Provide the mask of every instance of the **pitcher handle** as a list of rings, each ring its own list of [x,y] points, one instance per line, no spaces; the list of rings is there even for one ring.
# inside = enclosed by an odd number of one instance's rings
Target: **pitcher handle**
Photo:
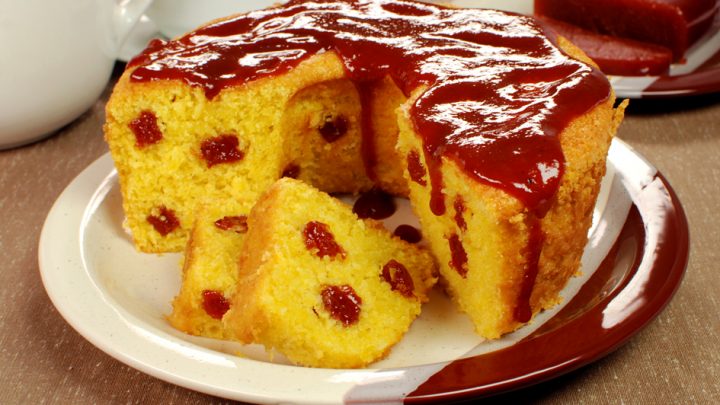
[[[115,37],[115,45],[118,50],[119,48],[128,36],[132,29],[142,16],[145,11],[154,0],[115,0],[117,3],[113,11],[113,29]]]

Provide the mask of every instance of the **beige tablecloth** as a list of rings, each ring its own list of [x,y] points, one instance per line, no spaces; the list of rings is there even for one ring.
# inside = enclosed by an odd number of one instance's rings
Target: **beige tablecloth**
[[[683,203],[690,224],[691,250],[686,276],[674,299],[659,317],[622,347],[602,360],[554,380],[495,398],[498,402],[534,400],[541,403],[636,404],[676,403],[720,403],[720,225],[719,209],[720,179],[720,94],[696,98],[633,102],[618,135],[639,151],[665,175]],[[87,113],[49,138],[28,146],[0,152],[0,404],[68,403],[211,403],[224,401],[158,380],[115,360],[90,344],[69,326],[54,308],[45,292],[39,275],[37,253],[40,230],[50,207],[66,185],[89,164],[108,150],[102,137],[103,111],[109,90]]]

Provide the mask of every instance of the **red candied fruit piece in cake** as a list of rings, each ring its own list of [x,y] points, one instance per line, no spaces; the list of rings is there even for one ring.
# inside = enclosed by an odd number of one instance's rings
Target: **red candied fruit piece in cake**
[[[247,216],[241,215],[239,216],[226,216],[214,222],[214,225],[218,228],[224,230],[233,231],[237,233],[246,233],[248,229]]]
[[[467,231],[467,224],[464,218],[465,206],[464,201],[461,196],[457,195],[454,201],[454,206],[455,214],[454,219],[458,228],[462,231]]]
[[[541,15],[570,23],[595,32],[652,43],[670,48],[673,54],[674,60],[680,60],[688,49],[710,26],[717,11],[717,0],[535,0],[535,13]]]
[[[589,57],[595,61],[603,72],[610,75],[636,76],[649,75],[659,75],[667,73],[672,62],[672,52],[667,48],[659,45],[594,33],[570,24],[544,17],[538,17],[542,24],[569,40],[584,51]]]
[[[425,168],[420,160],[418,152],[414,150],[409,152],[407,157],[408,171],[409,176],[412,181],[423,186],[427,186],[427,182],[425,178],[426,172]]]
[[[205,311],[209,316],[215,319],[222,319],[223,315],[230,309],[230,303],[221,292],[214,290],[204,290],[202,293],[202,304]]]
[[[322,301],[325,308],[329,313],[332,318],[342,323],[345,328],[358,322],[361,309],[362,299],[356,293],[352,287],[348,285],[330,285],[323,288],[321,292]]]
[[[457,234],[453,234],[448,240],[451,253],[451,257],[450,266],[456,270],[461,277],[466,278],[468,271],[468,259],[467,254]]]
[[[414,296],[414,284],[411,276],[406,267],[396,260],[392,259],[383,266],[381,274],[384,281],[390,284],[391,290],[396,291],[402,295],[409,298]]]
[[[134,133],[136,141],[135,143],[138,148],[142,148],[156,143],[163,139],[163,135],[157,123],[157,116],[151,111],[147,110],[143,110],[138,117],[131,121],[128,125],[132,132]]]
[[[304,241],[307,249],[314,252],[319,257],[323,257],[328,256],[332,258],[339,256],[342,258],[346,258],[346,251],[335,241],[334,236],[330,230],[328,225],[317,221],[312,221],[307,223],[303,230]]]
[[[347,133],[348,127],[348,123],[345,117],[340,115],[334,118],[330,116],[326,118],[324,122],[318,129],[319,132],[326,142],[331,143],[335,142]]]
[[[157,207],[157,214],[151,214],[146,217],[147,222],[151,224],[157,232],[164,236],[172,232],[180,226],[180,222],[173,211],[164,206]]]
[[[244,159],[244,152],[238,149],[239,143],[237,136],[230,134],[226,134],[204,140],[201,144],[201,152],[203,159],[207,162],[208,168],[219,164],[235,162]]]

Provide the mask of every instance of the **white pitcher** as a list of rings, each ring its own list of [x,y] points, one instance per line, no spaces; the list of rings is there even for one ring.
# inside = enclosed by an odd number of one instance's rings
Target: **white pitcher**
[[[34,141],[50,134],[73,120],[87,110],[97,99],[105,87],[112,71],[113,65],[122,43],[136,22],[152,0],[0,0],[0,148],[9,148]]]

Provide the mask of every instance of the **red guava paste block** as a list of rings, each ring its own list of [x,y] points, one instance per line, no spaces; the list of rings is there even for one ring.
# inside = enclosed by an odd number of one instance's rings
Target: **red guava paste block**
[[[589,57],[595,61],[603,72],[609,75],[636,76],[649,75],[653,76],[667,73],[672,61],[672,53],[670,49],[659,45],[594,33],[570,24],[544,17],[537,17],[543,25],[569,40],[584,51]]]
[[[670,48],[676,61],[682,59],[687,49],[710,27],[718,8],[716,0],[535,0],[535,13],[541,15],[564,21],[598,33],[632,39],[652,43]]]

